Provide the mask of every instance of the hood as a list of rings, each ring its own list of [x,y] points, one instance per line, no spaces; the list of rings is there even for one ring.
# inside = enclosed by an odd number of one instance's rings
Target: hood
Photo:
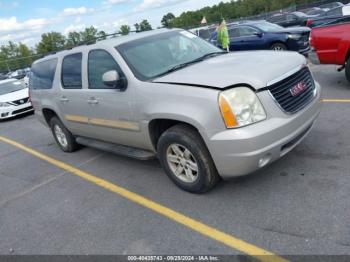
[[[293,52],[259,51],[252,51],[248,52],[236,52],[225,55],[218,56],[184,68],[153,80],[153,82],[175,84],[189,85],[218,88],[221,89],[235,85],[243,84],[251,86],[257,90],[266,87],[269,82],[279,79],[288,73],[306,63],[306,60],[303,56]]]
[[[2,95],[0,95],[0,102],[10,102],[18,100],[29,97],[29,90],[30,89],[26,88],[15,92]]]
[[[302,27],[298,26],[300,27],[292,27],[284,28],[277,32],[278,33],[306,33],[311,31],[312,30],[308,27]]]

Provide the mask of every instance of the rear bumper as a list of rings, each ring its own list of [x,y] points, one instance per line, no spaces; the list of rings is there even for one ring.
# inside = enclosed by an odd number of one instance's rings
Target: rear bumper
[[[264,167],[282,157],[292,150],[296,146],[306,137],[311,130],[314,123],[319,114],[321,105],[320,96],[320,88],[317,84],[317,94],[313,101],[304,109],[297,114],[281,117],[272,117],[266,120],[256,124],[242,128],[230,130],[226,130],[213,136],[208,143],[208,147],[211,153],[219,174],[225,179],[249,174],[258,170]]]
[[[30,102],[19,106],[13,106],[2,108],[0,108],[0,118],[1,120],[10,118],[33,111],[34,110]]]

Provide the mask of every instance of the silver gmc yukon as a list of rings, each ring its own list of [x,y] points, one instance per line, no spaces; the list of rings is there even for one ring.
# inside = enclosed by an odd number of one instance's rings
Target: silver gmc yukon
[[[57,143],[64,152],[74,152],[81,144],[110,152],[145,160],[157,157],[170,179],[183,190],[195,193],[202,193],[212,188],[220,179],[246,175],[262,168],[285,155],[301,142],[310,131],[319,113],[320,107],[320,86],[315,82],[303,56],[292,52],[259,51],[227,53],[186,31],[177,29],[163,29],[110,39],[60,52],[36,61],[33,65],[30,83],[32,102],[39,120],[50,127]]]

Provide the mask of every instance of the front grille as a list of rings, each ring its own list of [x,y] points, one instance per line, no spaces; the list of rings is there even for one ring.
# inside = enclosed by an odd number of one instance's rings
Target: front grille
[[[17,106],[27,103],[29,101],[29,97],[28,97],[26,98],[25,98],[18,100],[10,102],[12,104]]]
[[[31,106],[29,107],[28,107],[18,110],[12,112],[13,115],[19,114],[30,110],[33,110],[33,107]]]
[[[269,90],[276,101],[283,110],[288,113],[295,113],[301,110],[311,102],[315,96],[315,83],[310,71],[308,67],[303,67],[300,71],[279,82],[266,88]],[[299,84],[303,85],[303,90],[296,94],[291,91]]]

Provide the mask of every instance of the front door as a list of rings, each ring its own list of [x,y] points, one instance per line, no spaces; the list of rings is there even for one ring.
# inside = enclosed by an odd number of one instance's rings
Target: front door
[[[110,50],[106,49],[93,49],[88,52],[87,57],[87,88],[84,93],[87,114],[90,127],[90,132],[89,137],[104,141],[138,147],[144,142],[144,138],[140,130],[139,122],[135,120],[135,116],[133,108],[133,102],[135,97],[134,90],[130,84],[128,85],[127,80],[116,59],[116,51],[112,47]],[[117,71],[121,79],[116,87],[107,86],[103,81],[103,76],[105,73],[113,70]]]

